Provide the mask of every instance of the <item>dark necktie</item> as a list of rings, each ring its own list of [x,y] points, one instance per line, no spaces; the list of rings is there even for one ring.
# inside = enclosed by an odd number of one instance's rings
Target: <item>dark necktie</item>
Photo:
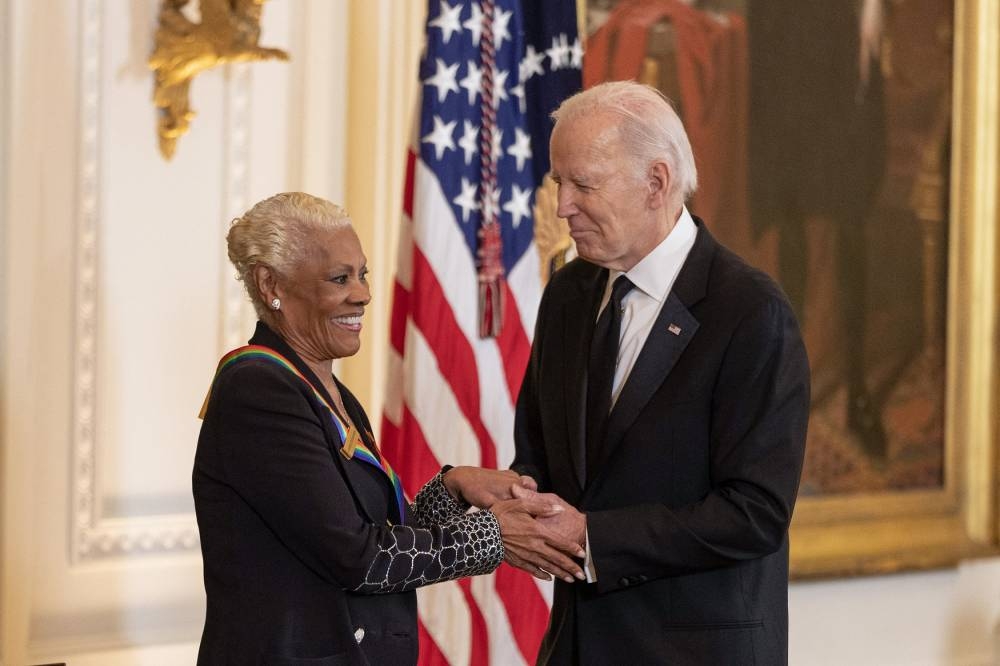
[[[607,421],[611,403],[611,396],[617,361],[623,307],[622,302],[625,296],[634,286],[625,275],[620,275],[613,284],[610,300],[598,318],[591,343],[588,374],[587,395],[587,459],[588,477],[592,476],[591,467],[597,463],[605,438]]]

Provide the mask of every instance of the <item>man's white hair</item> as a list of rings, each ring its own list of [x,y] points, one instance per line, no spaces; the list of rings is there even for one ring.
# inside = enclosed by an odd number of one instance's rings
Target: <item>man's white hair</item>
[[[617,81],[598,84],[567,99],[551,114],[556,123],[573,120],[596,113],[607,112],[620,118],[617,126],[620,138],[626,150],[634,160],[637,177],[644,178],[650,165],[657,160],[667,162],[670,178],[668,197],[670,201],[686,202],[697,190],[697,169],[689,140],[681,120],[668,99],[655,88],[632,81]]]

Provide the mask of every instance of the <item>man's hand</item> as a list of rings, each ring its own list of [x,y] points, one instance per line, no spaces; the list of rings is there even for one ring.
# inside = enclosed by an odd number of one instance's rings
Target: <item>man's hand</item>
[[[465,466],[451,468],[442,478],[446,488],[455,498],[482,509],[487,509],[497,502],[513,498],[511,492],[512,486],[534,491],[538,486],[531,477],[519,475],[511,470],[498,470]]]
[[[528,488],[516,486],[511,488],[511,494],[518,499],[538,498],[562,509],[560,511],[537,517],[539,522],[552,531],[567,540],[576,544],[581,548],[585,547],[586,533],[586,516],[577,510],[557,495],[551,493],[539,494]]]
[[[530,496],[502,501],[494,505],[491,510],[499,521],[508,563],[527,571],[537,578],[548,581],[553,574],[568,582],[573,582],[574,577],[581,580],[585,579],[582,569],[571,557],[583,557],[585,553],[579,545],[546,527],[540,520],[552,518],[564,511],[563,507],[543,496],[515,485],[511,488],[512,492],[530,493]]]

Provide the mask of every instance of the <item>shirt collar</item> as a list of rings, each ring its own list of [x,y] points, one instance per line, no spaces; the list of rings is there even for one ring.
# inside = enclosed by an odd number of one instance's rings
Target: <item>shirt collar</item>
[[[686,206],[682,206],[681,214],[675,226],[659,244],[627,272],[611,271],[608,282],[608,289],[618,276],[625,274],[634,285],[648,296],[659,302],[665,300],[694,242],[697,232],[696,226]]]

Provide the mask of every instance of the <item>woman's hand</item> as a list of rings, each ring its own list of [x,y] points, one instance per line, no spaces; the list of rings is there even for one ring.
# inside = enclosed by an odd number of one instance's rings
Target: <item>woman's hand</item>
[[[443,483],[451,495],[459,500],[482,509],[488,509],[498,502],[512,498],[512,485],[533,491],[537,489],[537,485],[531,477],[519,475],[511,470],[497,470],[466,466],[451,468],[443,477]]]
[[[506,500],[496,504],[490,509],[498,520],[508,563],[529,572],[538,579],[549,581],[553,575],[571,583],[575,579],[585,580],[582,569],[574,559],[584,557],[584,550],[576,543],[544,525],[543,520],[552,518],[564,512],[563,506],[541,495]]]

